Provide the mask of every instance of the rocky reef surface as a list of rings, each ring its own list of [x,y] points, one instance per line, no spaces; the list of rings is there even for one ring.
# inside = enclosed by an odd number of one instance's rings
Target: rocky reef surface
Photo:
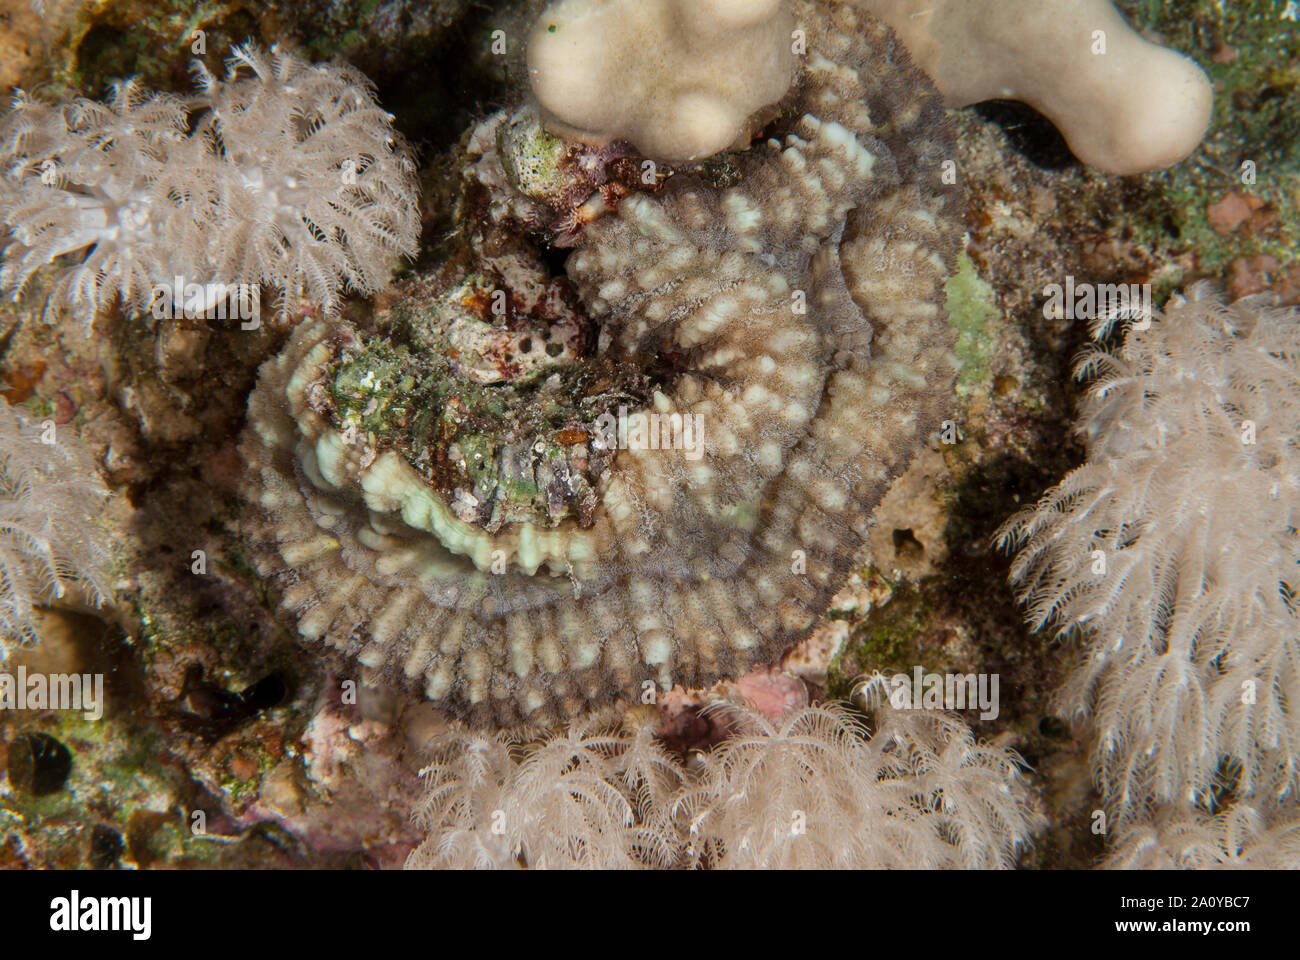
[[[567,146],[520,109],[528,83],[523,43],[542,3],[374,2],[50,3],[41,17],[19,0],[2,0],[0,84],[101,98],[113,79],[134,74],[156,89],[185,93],[194,57],[217,72],[233,43],[286,44],[313,61],[340,56],[374,80],[378,99],[419,155],[421,251],[375,299],[349,298],[335,317],[306,299],[250,331],[233,321],[157,321],[103,311],[90,335],[44,302],[39,273],[24,298],[0,303],[0,371],[5,401],[81,435],[117,496],[110,507],[126,547],[111,608],[41,610],[40,646],[14,651],[8,669],[106,676],[103,718],[54,710],[0,713],[0,864],[22,866],[398,866],[425,838],[412,824],[430,745],[457,715],[486,723],[538,722],[637,703],[650,680],[659,739],[683,757],[727,736],[726,722],[699,708],[717,698],[741,697],[773,717],[826,696],[850,697],[861,674],[913,670],[1001,676],[999,716],[962,715],[976,735],[1019,752],[1049,825],[1022,859],[1027,867],[1091,866],[1105,851],[1089,820],[1100,801],[1090,776],[1088,734],[1049,705],[1073,656],[1066,642],[1029,632],[1006,580],[1010,559],[994,545],[996,530],[1083,460],[1070,428],[1081,390],[1069,375],[1087,326],[1043,310],[1052,283],[1151,284],[1157,304],[1195,280],[1299,305],[1300,33],[1270,0],[1117,3],[1137,31],[1201,64],[1215,90],[1209,131],[1190,157],[1166,170],[1117,177],[1080,164],[1045,118],[1010,100],[942,112],[927,95],[900,95],[887,75],[866,99],[836,64],[851,58],[829,27],[808,41],[828,62],[787,103],[749,152],[656,166],[648,183],[634,146]],[[662,286],[717,274],[728,252],[744,251],[734,278],[756,302],[781,300],[784,330],[794,289],[818,296],[821,264],[793,236],[819,230],[864,265],[889,258],[894,226],[928,208],[938,264],[906,271],[907,289],[868,290],[873,271],[834,271],[888,354],[888,303],[928,304],[923,348],[898,347],[931,358],[911,428],[884,427],[875,448],[900,454],[850,493],[846,535],[807,537],[829,549],[805,558],[812,586],[769,585],[800,608],[781,612],[751,642],[687,598],[626,582],[632,564],[599,574],[568,569],[579,556],[535,545],[559,529],[635,552],[641,527],[608,524],[620,505],[599,490],[612,460],[593,445],[598,417],[624,406],[671,414],[694,374],[663,342],[644,339]],[[837,353],[865,328],[814,329],[782,356],[776,319],[728,345],[674,316],[683,344],[716,350],[717,367],[768,357],[782,393],[803,389],[802,415],[770,431],[772,471],[725,475],[720,502],[649,506],[693,535],[647,543],[664,583],[699,577],[685,548],[722,514],[779,559],[785,576],[800,539],[743,518],[746,495],[801,461],[803,437],[817,434],[817,404],[856,369]],[[368,533],[330,495],[364,481],[382,457],[431,481],[449,505],[437,557],[412,574],[393,564],[341,591],[338,577],[358,566],[320,564],[255,488],[276,482],[298,521],[362,551],[413,535],[395,525]],[[605,577],[645,602],[620,615],[635,641],[624,658],[578,674],[589,626],[566,633],[530,582],[539,568],[600,591]],[[524,638],[515,647],[419,650],[409,624],[478,628],[488,587],[436,604],[418,581],[434,568],[492,583],[493,549],[502,549],[511,586],[496,617]],[[878,140],[876,185],[835,185],[835,167],[868,162],[791,117],[823,109]],[[313,479],[294,459],[308,429],[314,445],[351,427],[365,440]],[[785,149],[821,168],[826,197],[863,189],[820,226]],[[628,285],[599,254],[601,244],[670,268]],[[265,395],[293,383],[298,408],[257,432]],[[501,384],[532,390],[551,381],[552,406],[498,404]],[[746,226],[745,201],[769,211],[786,185],[792,219]],[[414,421],[435,397],[445,410],[449,378],[464,409],[439,425]],[[415,582],[415,595],[377,638],[365,627]],[[655,643],[696,655],[679,686]],[[673,253],[708,233],[715,258],[703,266]],[[519,457],[547,464],[547,482],[519,484]],[[872,430],[871,411],[844,408],[833,420]],[[869,200],[878,216],[865,224],[844,211]],[[512,290],[501,324],[490,294]],[[869,394],[870,369],[843,397]],[[602,327],[623,351],[597,350]],[[738,562],[704,579],[723,584]],[[704,460],[726,471],[724,448]],[[374,390],[390,383],[413,399]]]

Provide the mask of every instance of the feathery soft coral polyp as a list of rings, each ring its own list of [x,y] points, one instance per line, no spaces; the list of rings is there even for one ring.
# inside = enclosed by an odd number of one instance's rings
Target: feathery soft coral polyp
[[[57,432],[52,422],[43,429],[0,399],[0,663],[5,663],[11,646],[29,646],[38,641],[34,608],[64,598],[70,589],[97,606],[112,594],[110,541],[95,517],[110,495],[83,445],[68,431]]]
[[[1036,629],[1050,623],[1085,637],[1085,654],[1061,694],[1064,707],[1093,717],[1099,729],[1098,772],[1118,810],[1127,813],[1152,802],[1202,802],[1228,768],[1242,794],[1283,794],[1296,788],[1300,745],[1300,611],[1296,603],[1300,534],[1300,315],[1244,300],[1227,307],[1203,284],[1172,300],[1161,319],[1131,327],[1120,352],[1092,351],[1080,365],[1080,374],[1096,376],[1083,405],[1079,429],[1087,439],[1088,459],[1035,507],[1011,519],[1000,536],[1020,549],[1010,571]]]
[[[978,742],[958,718],[930,711],[896,711],[879,702],[874,737],[851,710],[833,703],[799,709],[775,723],[738,705],[716,706],[735,725],[734,735],[713,753],[697,755],[694,765],[682,765],[634,718],[609,731],[589,721],[525,747],[508,737],[452,730],[435,744],[436,758],[426,771],[427,789],[416,819],[428,837],[409,857],[408,868],[500,867],[598,868],[675,867],[726,869],[817,867],[852,868],[1003,868],[1011,866],[1042,820],[1026,794],[1018,756],[1003,748]]]
[[[82,312],[88,329],[95,313],[120,299],[127,310],[148,310],[166,289],[179,309],[183,292],[176,284],[268,285],[282,297],[305,296],[330,309],[344,289],[370,294],[386,285],[395,257],[414,255],[419,227],[412,160],[365,77],[349,66],[310,64],[275,47],[265,55],[253,49],[236,49],[224,81],[196,65],[200,94],[185,100],[147,90],[134,80],[119,82],[105,103],[80,98],[66,105],[49,104],[19,90],[0,124],[0,221],[9,233],[0,268],[0,288],[20,296],[40,267],[58,261],[66,263],[54,282],[53,300]]]

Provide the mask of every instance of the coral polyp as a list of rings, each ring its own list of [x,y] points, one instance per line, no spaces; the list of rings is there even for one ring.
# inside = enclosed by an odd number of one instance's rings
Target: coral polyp
[[[342,291],[376,292],[386,281],[397,256],[415,253],[417,228],[412,158],[374,98],[369,81],[348,65],[313,65],[275,46],[268,52],[236,47],[223,81],[195,61],[201,94],[185,99],[150,91],[134,79],[117,83],[106,104],[84,99],[56,106],[18,90],[0,121],[0,222],[10,236],[0,249],[0,290],[20,296],[39,269],[74,253],[53,289],[54,299],[82,312],[88,329],[97,313],[120,303],[127,311],[204,314],[213,303],[198,305],[185,288],[266,285],[280,302],[304,295],[331,308]]]
[[[582,226],[563,281],[545,276],[538,253],[496,249],[482,222],[474,230],[470,268],[429,282],[421,301],[398,295],[362,329],[330,320],[302,328],[261,374],[242,451],[251,468],[249,538],[264,545],[259,567],[279,577],[301,633],[356,656],[377,677],[403,679],[475,723],[548,722],[640,696],[646,685],[700,684],[737,673],[807,635],[863,541],[866,514],[938,421],[951,392],[954,365],[942,294],[961,232],[939,166],[952,149],[939,97],[894,45],[887,29],[841,6],[825,11],[796,5],[810,45],[798,81],[762,142],[729,157],[731,186],[690,170],[610,198],[616,209]],[[483,134],[472,174],[502,217],[522,192],[518,146],[537,138],[496,137],[497,158]],[[571,282],[579,299],[568,305],[552,285]]]

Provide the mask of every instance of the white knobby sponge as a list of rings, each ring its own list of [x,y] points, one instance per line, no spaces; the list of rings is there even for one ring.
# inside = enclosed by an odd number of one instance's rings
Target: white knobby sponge
[[[550,127],[557,133],[595,143],[625,138],[647,156],[671,163],[705,158],[747,138],[755,113],[781,99],[793,81],[795,62],[792,46],[793,18],[781,0],[559,0],[543,11],[528,40],[528,63],[532,86]]]
[[[895,29],[919,66],[932,76],[950,106],[963,106],[990,99],[1014,99],[1029,103],[1053,121],[1081,162],[1105,171],[1125,175],[1168,167],[1187,157],[1201,141],[1210,121],[1213,91],[1207,76],[1192,60],[1143,38],[1127,24],[1109,0],[851,0]]]

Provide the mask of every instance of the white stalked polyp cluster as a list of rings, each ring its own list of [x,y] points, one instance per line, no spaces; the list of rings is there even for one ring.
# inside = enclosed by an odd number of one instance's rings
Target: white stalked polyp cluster
[[[1079,372],[1096,377],[1083,406],[1079,430],[1087,439],[1088,459],[1038,504],[1008,521],[1001,538],[1019,549],[1010,573],[1035,628],[1051,624],[1083,640],[1080,659],[1059,695],[1063,710],[1093,718],[1100,737],[1094,757],[1107,800],[1127,819],[1143,819],[1150,804],[1202,804],[1229,781],[1241,797],[1291,798],[1300,784],[1300,612],[1295,601],[1300,543],[1300,315],[1247,299],[1225,306],[1207,285],[1198,285],[1171,300],[1160,317],[1133,322],[1120,351],[1088,353]]]

